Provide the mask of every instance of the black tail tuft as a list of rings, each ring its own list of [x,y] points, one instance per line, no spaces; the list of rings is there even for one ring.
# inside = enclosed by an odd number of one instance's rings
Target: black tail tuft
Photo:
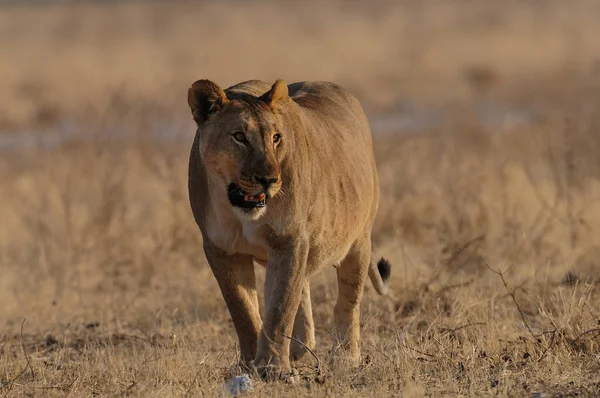
[[[387,282],[389,279],[391,275],[391,263],[386,259],[382,257],[378,262],[377,264],[377,268],[383,282]]]

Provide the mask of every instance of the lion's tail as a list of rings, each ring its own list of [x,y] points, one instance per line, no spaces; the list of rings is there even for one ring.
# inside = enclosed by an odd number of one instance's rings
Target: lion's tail
[[[373,262],[370,263],[369,272],[369,276],[378,294],[382,295],[386,295],[388,292],[388,283],[390,278],[391,272],[391,266],[390,262],[386,259],[382,257],[376,264]]]

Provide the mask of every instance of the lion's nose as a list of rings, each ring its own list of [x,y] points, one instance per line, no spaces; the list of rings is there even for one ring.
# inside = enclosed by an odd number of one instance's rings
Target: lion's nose
[[[254,182],[260,184],[266,189],[271,185],[277,182],[279,177],[254,175],[253,178]]]

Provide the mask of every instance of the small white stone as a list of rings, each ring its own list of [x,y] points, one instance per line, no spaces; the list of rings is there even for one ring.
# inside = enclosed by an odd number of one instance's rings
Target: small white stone
[[[243,374],[238,376],[234,376],[227,381],[227,382],[223,384],[223,387],[231,396],[236,397],[243,393],[248,392],[252,390],[252,381],[248,375],[249,374]]]

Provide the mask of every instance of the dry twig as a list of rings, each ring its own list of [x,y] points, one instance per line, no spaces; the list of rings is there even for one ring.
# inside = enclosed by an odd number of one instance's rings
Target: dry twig
[[[285,337],[289,339],[298,343],[299,344],[305,349],[314,357],[317,362],[317,374],[320,375],[321,373],[321,362],[317,355],[316,355],[312,349],[311,349],[300,340],[294,337],[290,336],[282,335]]]
[[[21,345],[26,361],[26,366],[20,371],[18,375],[1,386],[2,387],[8,386],[8,390],[5,392],[4,397],[8,396],[15,384],[18,379],[29,369],[30,369],[33,378],[35,377],[35,373],[31,364],[28,352],[27,351],[24,339],[23,331],[24,325],[26,318],[24,318],[20,329]]]
[[[524,313],[519,304],[515,296],[514,291],[509,289],[508,285],[504,276],[504,272],[495,270],[486,262],[485,263],[486,267],[491,271],[499,276],[506,290],[511,297],[522,319],[522,320],[532,337],[536,338],[536,336],[533,332],[528,323],[525,317]]]

